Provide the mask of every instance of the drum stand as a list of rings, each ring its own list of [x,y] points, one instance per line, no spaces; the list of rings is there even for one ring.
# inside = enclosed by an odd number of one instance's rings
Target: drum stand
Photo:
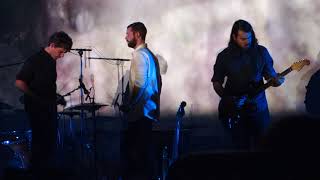
[[[96,144],[97,146],[96,129],[96,111],[102,107],[105,106],[109,106],[105,104],[95,103],[94,100],[90,103],[85,103],[69,108],[72,110],[80,110],[89,112],[92,115],[91,118],[93,122],[93,139],[92,146],[91,145],[90,147],[90,143],[86,143],[85,145],[87,149],[90,149],[92,147],[93,153],[93,167],[94,171],[95,179],[97,179],[97,165],[96,167],[97,161],[97,149]]]
[[[63,151],[65,144],[65,138],[66,136],[72,140],[74,140],[75,137],[74,132],[73,121],[74,121],[73,117],[77,115],[80,115],[80,112],[78,111],[63,111],[58,113],[59,115],[59,123],[60,125],[58,131],[59,137],[58,142],[59,140],[59,146]],[[68,132],[66,132],[65,121],[67,120],[66,117],[67,115],[68,117],[68,122],[69,126],[68,128]]]

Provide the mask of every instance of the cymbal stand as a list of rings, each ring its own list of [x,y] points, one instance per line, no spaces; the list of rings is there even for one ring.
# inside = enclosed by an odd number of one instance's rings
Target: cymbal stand
[[[80,94],[82,90],[81,85],[78,86],[78,87],[72,90],[71,91],[66,93],[67,94],[62,95],[62,97],[71,96],[72,93],[79,89],[80,89]],[[81,110],[80,113],[81,122],[83,117],[84,117],[83,112],[85,111]],[[84,129],[83,131],[83,127],[81,124],[80,128],[80,132],[81,136],[82,136]]]
[[[64,123],[63,121],[63,126],[61,131],[59,128],[59,133],[61,134],[60,132],[62,131],[62,135],[60,135],[62,140],[61,139],[62,143],[58,143],[61,144],[61,148],[63,149],[64,144],[63,146],[64,141],[63,143],[64,139],[63,141],[64,138],[63,137],[65,127],[64,129]],[[67,96],[71,96],[72,93],[81,88],[79,85],[78,87],[63,95],[61,95],[63,98]],[[70,121],[71,123],[72,116],[70,116]]]
[[[94,172],[95,178],[96,180],[98,179],[98,175],[97,162],[97,149],[96,144],[97,146],[96,130],[96,115],[95,113],[96,109],[94,109],[94,106],[91,110],[93,123],[93,150],[94,170],[95,174]],[[94,104],[94,100],[92,103]]]
[[[126,61],[130,61],[129,59],[113,58],[106,58],[92,57],[88,57],[88,59],[106,60],[117,61],[116,66],[117,64],[117,69],[118,75],[117,73],[118,84],[120,81],[120,70],[119,66],[122,65],[121,67],[122,69],[122,76],[123,74],[123,63],[120,63]],[[94,162],[95,176],[97,179],[97,170],[96,163],[97,159],[96,144],[96,126],[95,113],[95,109],[92,109],[92,116],[93,120],[94,138],[93,151],[94,149]],[[122,100],[123,92],[123,79],[122,77],[121,86],[121,98]],[[93,95],[92,101],[94,104],[94,97]],[[90,100],[91,102],[91,99],[89,95]]]
[[[82,62],[83,52],[86,51],[91,51],[91,49],[70,49],[77,51],[80,57],[80,71],[79,80],[80,86],[79,84],[80,92],[80,104],[83,105],[84,101],[84,92],[85,88],[83,82],[83,60]],[[85,135],[87,135],[85,118],[84,110],[82,109],[80,109],[80,137],[81,141],[84,141]],[[87,150],[84,150],[89,147],[91,146],[87,146],[87,143],[85,143],[81,145],[81,151],[81,155],[80,156],[81,160],[84,160],[85,158],[83,153]],[[97,176],[95,172],[95,179],[97,179]],[[86,147],[83,147],[84,145]]]

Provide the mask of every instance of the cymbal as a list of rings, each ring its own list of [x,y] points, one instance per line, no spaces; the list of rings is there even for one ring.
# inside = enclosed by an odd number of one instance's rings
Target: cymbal
[[[58,112],[59,114],[64,115],[72,116],[76,115],[80,115],[80,111],[74,111],[66,110],[64,111]]]
[[[73,110],[84,110],[91,111],[100,109],[100,108],[105,106],[109,106],[110,105],[99,103],[82,103],[84,104],[80,104],[73,106],[72,106],[66,109]]]

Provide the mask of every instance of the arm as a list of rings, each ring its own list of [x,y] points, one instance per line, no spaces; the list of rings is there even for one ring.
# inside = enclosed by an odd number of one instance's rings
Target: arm
[[[15,82],[15,86],[21,91],[29,96],[33,97],[37,97],[36,96],[29,88],[27,84],[27,83],[22,80],[17,79]]]
[[[222,97],[224,93],[224,89],[220,83],[218,82],[212,82],[213,86],[214,89],[217,94],[221,97]]]
[[[285,79],[283,76],[279,76],[275,77],[271,79],[272,83],[271,86],[276,87],[277,87],[284,83]]]
[[[137,103],[141,97],[147,85],[148,81],[149,62],[147,54],[141,51],[139,51],[135,53],[133,59],[131,73],[134,74],[132,81],[133,83],[133,87],[131,96],[130,101],[133,104]]]
[[[226,74],[223,62],[223,59],[221,55],[219,54],[217,57],[216,62],[213,68],[214,73],[211,79],[212,85],[213,83],[213,88],[217,94],[221,97],[224,95],[224,89],[222,85],[224,81],[225,75]]]
[[[34,77],[33,73],[34,65],[33,61],[29,60],[27,60],[24,64],[23,66],[16,76],[15,85],[17,88],[18,89],[27,95],[35,99],[39,99],[39,98],[30,88],[28,84],[32,81]]]
[[[263,76],[264,74],[265,79],[272,82],[271,85],[271,86],[276,87],[280,86],[285,80],[285,78],[281,76],[277,76],[279,75],[275,72],[273,65],[273,60],[271,56],[266,48],[264,48],[263,51],[263,58],[265,58],[266,62],[264,69]]]
[[[120,110],[124,112],[127,112],[131,110],[136,104],[139,101],[143,94],[145,88],[147,84],[148,68],[148,63],[146,57],[141,53],[143,52],[136,52],[133,54],[133,58],[131,61],[130,69],[129,82],[130,86],[128,88],[129,92],[128,96],[127,101],[126,103],[120,106]]]

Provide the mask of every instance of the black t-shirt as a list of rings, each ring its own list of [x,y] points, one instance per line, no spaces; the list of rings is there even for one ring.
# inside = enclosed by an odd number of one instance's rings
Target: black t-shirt
[[[31,107],[43,105],[39,100],[45,102],[49,104],[55,105],[56,101],[56,80],[57,76],[56,69],[56,61],[42,48],[40,51],[29,58],[27,60],[24,64],[22,68],[18,73],[16,77],[17,80],[21,80],[25,82],[34,94],[40,98],[38,99],[33,99],[32,97],[25,95],[25,107]]]

